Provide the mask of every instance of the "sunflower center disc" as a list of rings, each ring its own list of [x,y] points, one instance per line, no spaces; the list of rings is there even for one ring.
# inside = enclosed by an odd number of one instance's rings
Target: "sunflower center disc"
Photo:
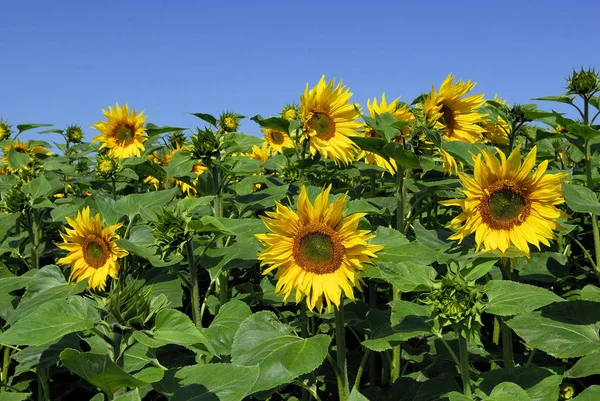
[[[130,143],[133,139],[134,135],[132,127],[131,127],[127,125],[124,125],[120,126],[117,132],[117,138],[122,144],[126,144]]]
[[[316,131],[316,135],[319,139],[326,140],[330,139],[334,136],[335,132],[335,123],[327,114],[320,112],[315,112],[309,121],[308,125],[312,129]]]
[[[441,111],[443,114],[442,120],[444,125],[446,126],[449,131],[455,130],[454,129],[455,124],[454,113],[451,108],[446,105],[442,105]]]
[[[85,240],[86,244],[84,246],[84,258],[87,263],[94,268],[98,268],[104,265],[108,257],[108,247],[104,240],[93,235]]]
[[[271,133],[271,138],[272,142],[278,145],[279,145],[283,144],[284,140],[284,138],[283,133],[276,131],[275,131]]]
[[[328,235],[320,233],[311,233],[302,238],[300,245],[300,251],[305,260],[310,263],[319,264],[325,263],[331,260],[334,254],[333,244],[330,237]]]
[[[521,214],[527,203],[523,196],[509,189],[501,189],[494,192],[489,196],[488,205],[492,217],[496,220],[505,221],[515,219]]]

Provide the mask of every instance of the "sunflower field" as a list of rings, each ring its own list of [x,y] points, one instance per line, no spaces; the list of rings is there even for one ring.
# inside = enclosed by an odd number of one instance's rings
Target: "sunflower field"
[[[563,94],[534,98],[539,103],[510,105],[500,97],[478,94],[474,83],[451,75],[411,102],[377,96],[360,105],[343,82],[324,78],[306,85],[297,102],[285,105],[277,117],[250,117],[263,133],[262,138],[238,132],[242,115],[227,111],[217,117],[204,113],[189,113],[194,129],[155,125],[129,104],[109,106],[92,126],[95,133],[90,142],[79,125],[57,128],[47,124],[10,124],[10,115],[0,121],[2,156],[0,171],[0,401],[299,400],[599,401],[600,397],[600,201],[600,81],[595,69],[573,70]],[[45,134],[64,140],[47,143]]]

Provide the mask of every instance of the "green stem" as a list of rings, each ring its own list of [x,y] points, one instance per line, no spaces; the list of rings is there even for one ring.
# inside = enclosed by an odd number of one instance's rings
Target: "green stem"
[[[438,336],[438,338],[442,343],[445,347],[449,353],[451,357],[457,366],[458,367],[462,366],[461,365],[461,364],[458,357],[454,351],[450,346],[446,340],[442,337],[440,332]]]
[[[11,349],[7,347],[4,347],[3,358],[3,362],[0,380],[0,392],[4,392],[6,387],[6,385],[8,382],[8,374],[10,363],[10,359]]]
[[[504,361],[504,367],[509,369],[514,367],[513,347],[512,338],[512,330],[503,322],[501,322],[502,341],[502,345]]]
[[[377,306],[377,284],[373,281],[369,281],[369,305],[371,310],[375,310]],[[376,386],[377,374],[376,369],[376,365],[375,354],[369,358],[369,383],[371,387]]]
[[[397,345],[392,348],[391,376],[392,383],[396,381],[400,376],[401,366],[401,345]],[[403,293],[394,286],[392,289],[393,293],[393,301],[400,301]]]
[[[533,348],[528,358],[526,363],[526,367],[529,367],[533,361],[534,358],[537,350],[536,348]]]
[[[31,269],[39,269],[39,228],[38,215],[33,208],[29,208],[26,213],[27,213],[28,227],[29,234],[29,238],[31,242]]]
[[[305,302],[300,303],[300,316],[301,338],[308,338],[309,336],[307,310],[307,306]],[[302,387],[302,401],[309,401],[311,396],[310,392],[306,387]]]
[[[600,272],[597,267],[600,266],[600,233],[597,216],[594,214],[591,215],[592,227],[593,239],[594,243],[596,270],[597,275],[600,277]],[[585,147],[585,159],[586,181],[587,187],[592,190],[594,189],[593,176],[593,170],[591,148],[591,143],[587,139]]]
[[[360,385],[360,381],[362,377],[363,372],[370,353],[370,349],[367,349],[363,355],[362,359],[357,372],[353,388],[358,389]]]
[[[192,315],[193,321],[196,327],[200,328],[201,326],[200,299],[199,301],[199,287],[197,267],[194,255],[193,244],[190,239],[186,244],[186,248],[187,260],[189,268],[190,276],[190,285],[192,309]]]
[[[219,286],[219,297],[220,305],[225,304],[228,300],[228,294],[229,290],[228,286],[229,282],[229,272],[226,270],[222,270],[219,274],[218,282]],[[214,204],[214,216],[217,218],[223,218],[223,198],[220,193],[215,197]],[[222,238],[217,239],[217,247],[222,249],[224,245]]]
[[[112,184],[112,192],[113,200],[115,200],[117,199],[116,182],[116,178],[114,177],[111,178]]]
[[[346,355],[345,332],[344,319],[343,300],[342,298],[340,308],[335,307],[335,323],[336,333],[335,337],[336,341],[337,371],[338,387],[339,401],[346,401],[349,396],[349,384],[348,379]]]
[[[492,338],[493,343],[499,346],[500,342],[500,333],[501,331],[500,326],[500,322],[499,317],[496,316],[494,319],[493,335]],[[498,366],[496,362],[492,361],[490,366],[490,370],[496,370]]]
[[[472,393],[471,388],[471,384],[469,362],[469,357],[466,338],[457,330],[455,330],[458,337],[459,345],[459,352],[461,365],[460,369],[461,373],[463,387],[463,391],[464,395],[469,397]]]
[[[49,369],[45,368],[37,367],[36,371],[38,378],[38,401],[50,401],[51,399],[49,384]]]

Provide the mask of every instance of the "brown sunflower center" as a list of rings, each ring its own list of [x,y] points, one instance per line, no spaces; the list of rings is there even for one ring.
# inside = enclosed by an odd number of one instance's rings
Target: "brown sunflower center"
[[[134,128],[129,125],[125,124],[120,126],[119,127],[116,134],[117,140],[122,144],[129,144],[134,138]]]
[[[336,125],[334,121],[330,117],[328,114],[321,112],[315,112],[312,116],[308,122],[308,126],[312,129],[316,131],[316,135],[319,139],[326,140],[332,139],[335,133]]]
[[[375,138],[379,137],[379,136],[376,131],[372,129],[369,129],[365,131],[365,135],[366,137]]]
[[[83,246],[83,253],[84,259],[88,265],[94,268],[99,268],[103,266],[108,259],[110,253],[108,245],[106,241],[102,238],[94,234],[90,234],[85,240]]]
[[[531,208],[531,203],[528,192],[518,184],[505,179],[496,182],[489,187],[487,192],[482,198],[479,207],[483,220],[493,229],[511,229],[514,225],[523,221],[529,215]]]
[[[335,230],[334,230],[326,224],[319,222],[314,222],[303,226],[294,239],[293,255],[296,262],[303,270],[317,274],[327,274],[335,272],[341,266],[344,252],[343,246]]]
[[[276,131],[272,131],[270,135],[271,139],[272,142],[277,145],[280,145],[284,143],[284,135],[282,132]]]
[[[443,104],[441,108],[441,111],[443,115],[441,118],[441,122],[446,126],[448,131],[453,131],[455,127],[455,119],[453,110],[448,106],[444,104]]]

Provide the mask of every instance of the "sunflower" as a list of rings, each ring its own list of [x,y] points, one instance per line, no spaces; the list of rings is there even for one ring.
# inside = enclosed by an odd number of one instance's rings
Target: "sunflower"
[[[291,139],[286,133],[273,129],[263,129],[262,131],[265,136],[265,139],[273,153],[283,153],[283,148],[294,148],[294,144]]]
[[[266,162],[269,158],[271,154],[271,149],[267,140],[264,140],[260,147],[255,145],[252,146],[252,151],[249,155],[251,159],[263,162]]]
[[[367,230],[357,230],[359,221],[366,213],[358,213],[342,218],[346,195],[339,196],[332,204],[328,203],[331,185],[318,195],[313,205],[308,198],[306,187],[302,187],[297,203],[297,213],[277,202],[276,212],[267,212],[267,217],[261,218],[271,233],[255,235],[265,248],[258,256],[262,266],[270,265],[262,274],[267,274],[276,268],[276,291],[284,295],[284,302],[288,301],[293,291],[296,290],[295,299],[298,304],[305,295],[308,308],[322,310],[324,299],[327,304],[327,310],[330,311],[332,303],[339,307],[342,290],[349,299],[354,299],[352,286],[360,287],[360,281],[356,276],[356,272],[362,269],[362,263],[372,263],[370,259],[376,257],[375,252],[382,250],[381,246],[369,244],[366,241],[373,237]]]
[[[444,139],[449,141],[456,140],[471,143],[477,142],[482,140],[482,134],[485,130],[477,123],[481,123],[485,114],[478,111],[478,108],[484,104],[484,94],[465,96],[476,85],[470,81],[464,82],[459,79],[455,84],[453,75],[449,74],[442,84],[438,92],[434,86],[431,92],[422,105],[428,123],[433,123],[434,127],[442,132]]]
[[[356,131],[361,125],[355,120],[361,116],[352,103],[348,103],[353,94],[339,82],[335,87],[335,79],[327,83],[323,75],[318,84],[310,90],[307,83],[304,93],[300,98],[301,102],[301,117],[304,135],[310,137],[310,150],[313,155],[320,153],[324,159],[330,158],[337,164],[342,163],[347,164],[353,161],[353,157],[358,148],[349,137],[356,135]]]
[[[70,282],[74,280],[78,282],[89,277],[88,286],[91,289],[105,290],[107,276],[117,279],[119,270],[118,259],[127,256],[128,252],[118,247],[115,241],[121,237],[114,232],[122,226],[122,222],[117,224],[104,227],[99,213],[91,218],[89,206],[85,208],[79,212],[74,220],[66,216],[67,221],[72,228],[65,228],[65,232],[60,234],[64,242],[56,245],[60,248],[69,252],[67,256],[57,260],[58,265],[71,265]]]
[[[30,146],[23,142],[18,140],[9,143],[4,146],[3,151],[2,162],[5,167],[7,172],[12,173],[17,173],[22,172],[25,170],[29,170],[31,166],[35,161],[37,156],[42,155],[48,156],[52,154],[51,152],[47,151],[44,147],[40,146]],[[14,168],[10,166],[9,159],[9,152],[14,149],[17,153],[25,154],[29,156],[29,162],[22,168]]]
[[[375,116],[384,113],[390,113],[400,121],[414,122],[416,120],[408,105],[398,106],[399,97],[388,104],[384,93],[381,98],[381,102],[378,103],[377,98],[373,98],[373,104],[368,98],[367,103],[367,107],[371,118],[375,118]],[[397,166],[395,160],[382,157],[374,153],[365,151],[360,151],[356,158],[358,160],[364,159],[366,163],[379,166],[388,170],[393,175],[397,172]],[[378,137],[379,135],[367,125],[364,129],[364,135],[368,137]],[[402,141],[402,137],[406,137],[410,135],[410,129],[407,127],[402,127],[402,135],[394,139],[394,141]]]
[[[462,161],[457,163],[455,158],[450,154],[442,149],[439,149],[440,154],[442,162],[443,171],[448,174],[453,175],[457,175],[459,170],[459,164],[462,171],[463,167]]]
[[[448,238],[461,241],[470,234],[475,233],[475,240],[479,248],[483,245],[486,250],[499,249],[503,253],[512,245],[530,256],[529,243],[540,249],[539,243],[549,246],[549,239],[555,239],[553,231],[562,229],[556,219],[567,215],[555,206],[564,202],[560,181],[566,177],[567,173],[546,174],[548,160],[541,162],[536,171],[532,173],[536,158],[536,146],[532,149],[521,165],[520,147],[516,146],[508,158],[497,148],[500,160],[488,149],[483,151],[484,158],[480,153],[475,159],[474,177],[472,178],[463,173],[458,174],[464,187],[463,192],[467,198],[442,201],[442,205],[462,207],[462,213],[451,221],[450,226],[457,229],[456,233]]]
[[[93,128],[97,129],[102,134],[93,138],[93,141],[98,141],[102,143],[99,149],[109,148],[109,155],[118,158],[125,158],[135,156],[139,157],[141,153],[145,148],[143,144],[147,139],[143,125],[147,117],[143,115],[143,111],[138,115],[133,108],[130,113],[127,103],[122,109],[117,103],[115,108],[109,106],[109,110],[102,110],[107,119],[106,123],[101,121],[94,124]]]

